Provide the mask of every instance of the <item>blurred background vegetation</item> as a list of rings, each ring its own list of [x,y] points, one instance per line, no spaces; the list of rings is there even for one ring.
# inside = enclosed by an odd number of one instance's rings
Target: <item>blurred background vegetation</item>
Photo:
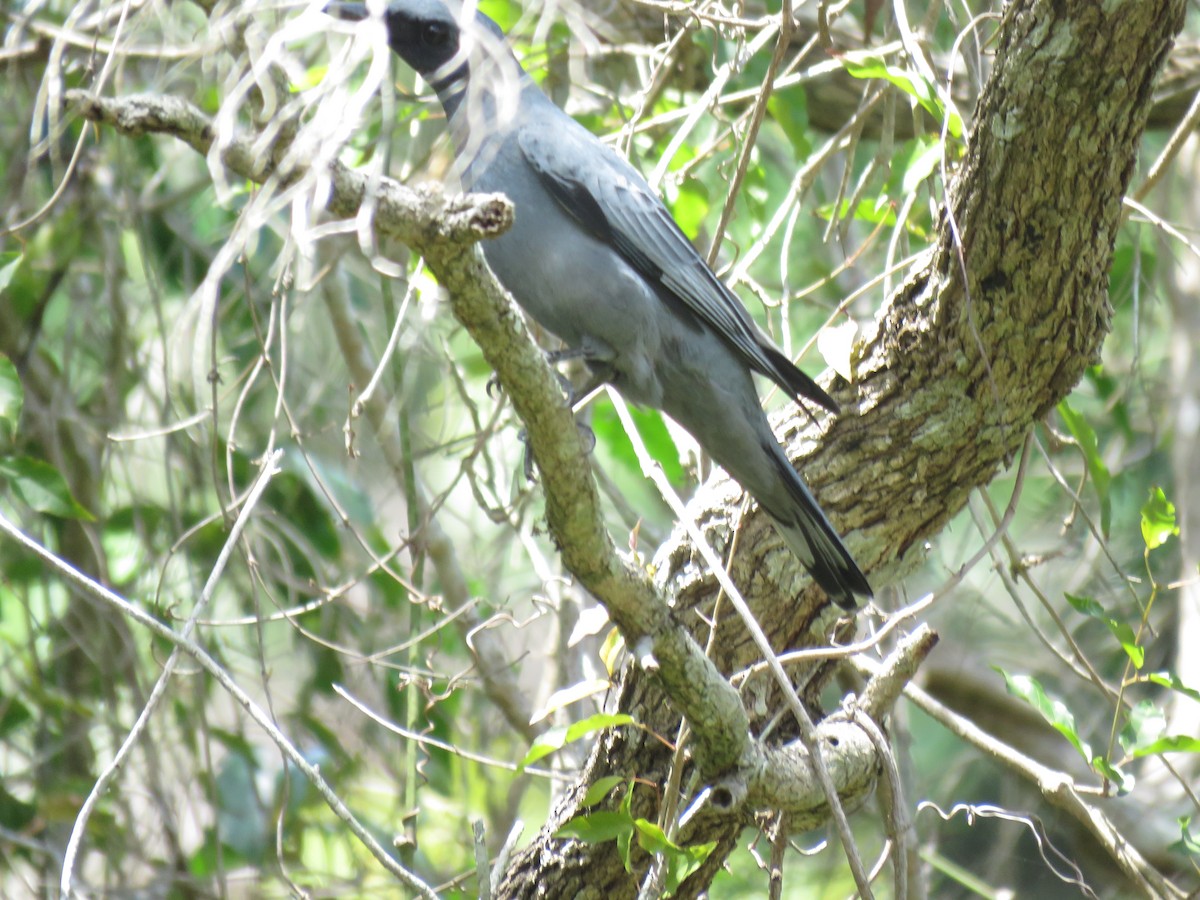
[[[486,390],[487,365],[444,308],[437,287],[403,248],[357,241],[353,225],[327,226],[297,195],[232,180],[185,145],[157,135],[131,139],[85,127],[61,99],[67,89],[175,94],[244,128],[261,126],[285,100],[324,152],[413,181],[441,179],[451,167],[439,112],[410,72],[394,66],[381,93],[357,94],[384,55],[312,5],[8,2],[3,7],[5,112],[0,116],[0,512],[60,558],[179,630],[194,611],[263,458],[278,448],[280,461],[192,635],[259,704],[386,847],[447,896],[477,895],[471,822],[482,819],[493,855],[519,820],[534,831],[584,751],[580,741],[518,773],[535,735],[596,711],[613,656],[611,630],[562,569],[541,524],[539,489],[523,475],[519,425],[504,397]],[[1155,865],[1196,888],[1197,845],[1186,823],[1195,814],[1200,682],[1200,542],[1194,522],[1200,505],[1200,312],[1196,302],[1199,147],[1190,137],[1156,184],[1129,206],[1111,278],[1114,326],[1101,362],[1034,434],[1014,520],[989,557],[923,614],[944,637],[922,680],[944,703],[1050,766],[1100,784],[1069,738],[1116,765],[1128,791],[1104,808]],[[892,6],[843,3],[832,37],[849,59],[826,53],[807,8],[752,146],[744,138],[775,44],[753,45],[773,4],[696,8],[746,23],[720,26],[662,3],[518,5],[485,3],[550,96],[639,164],[678,218],[786,350],[811,372],[841,362],[858,323],[870,319],[930,236],[964,138],[913,101]],[[183,658],[133,752],[87,819],[75,878],[100,896],[403,895],[267,737],[212,678]],[[81,805],[144,707],[172,646],[84,593],[7,537],[0,541],[0,895],[53,894]],[[1079,877],[1101,896],[1125,896],[1112,862],[1036,793],[918,712],[903,708],[895,721],[932,896],[1070,896]],[[673,524],[667,507],[646,479],[610,403],[602,396],[587,412],[613,535],[649,556]],[[909,4],[909,14],[968,126],[1001,3]],[[1001,476],[930,546],[926,567],[878,599],[893,608],[935,589],[990,537],[1016,486],[1015,470]],[[1135,188],[1189,108],[1200,67],[1184,45],[1163,81]],[[677,491],[689,492],[704,467],[689,439],[653,412],[637,413],[638,428]],[[788,855],[785,895],[842,897],[854,890],[839,852]],[[753,896],[766,891],[762,836],[749,833],[710,896]],[[1081,674],[1080,656],[1139,705],[1127,716]],[[866,857],[878,852],[883,834],[874,805],[854,817]],[[257,96],[267,63],[287,72],[288,97]],[[1035,680],[1019,698],[996,669]],[[586,698],[567,705],[551,698],[577,684]],[[818,834],[796,838],[805,851],[823,846]],[[379,377],[364,403],[363,370]]]

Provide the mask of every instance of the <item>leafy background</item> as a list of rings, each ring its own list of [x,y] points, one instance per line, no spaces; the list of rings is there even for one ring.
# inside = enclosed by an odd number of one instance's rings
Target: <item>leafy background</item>
[[[272,118],[256,91],[253,63],[282,63],[305,132],[347,141],[340,158],[409,180],[439,179],[451,168],[438,113],[402,66],[355,118],[338,101],[373,80],[371,48],[309,7],[256,9],[186,4],[51,3],[7,9],[3,58],[9,102],[0,129],[4,223],[0,286],[0,511],[37,542],[177,629],[192,614],[263,457],[279,448],[280,462],[197,623],[197,638],[401,861],[452,896],[476,895],[471,823],[481,819],[493,856],[518,820],[534,830],[586,751],[589,721],[620,649],[587,597],[571,586],[541,525],[539,490],[524,476],[518,424],[475,348],[445,312],[437,287],[401,246],[360,249],[351,226],[324,240],[289,216],[288,199],[219,177],[194,151],[161,136],[130,140],[85,128],[58,100],[72,87],[172,93],[249,127]],[[1037,430],[1024,460],[982,492],[928,550],[926,566],[878,599],[894,610],[938,587],[990,538],[1015,492],[1017,509],[1004,535],[956,589],[922,613],[944,637],[922,680],[944,703],[1053,768],[1122,793],[1104,807],[1156,866],[1196,886],[1197,847],[1187,824],[1196,811],[1198,550],[1185,525],[1195,508],[1197,373],[1195,142],[1188,142],[1121,229],[1111,281],[1114,323],[1102,360]],[[681,225],[707,252],[730,205],[715,260],[758,318],[809,371],[844,366],[856,323],[869,319],[931,233],[976,92],[989,62],[990,6],[928,7],[929,54],[955,72],[949,109],[894,50],[895,18],[855,3],[838,22],[837,45],[863,53],[834,59],[816,43],[790,54],[755,142],[746,144],[747,117],[766,74],[771,49],[748,55],[749,34],[668,16],[655,6],[523,8],[500,1],[486,4],[548,93],[650,173]],[[212,676],[182,662],[132,755],[87,821],[77,875],[98,894],[375,896],[397,888]],[[142,711],[171,646],[79,591],[9,538],[0,549],[0,894],[21,897],[51,891],[82,802]],[[1047,896],[1079,878],[1101,895],[1123,895],[1110,861],[1026,785],[908,707],[895,720],[932,896]],[[583,415],[597,437],[594,457],[614,536],[648,556],[673,523],[603,395]],[[844,896],[853,888],[841,857],[811,833],[787,856],[786,896]],[[687,493],[705,468],[690,440],[654,412],[636,412],[637,429],[676,490]],[[764,837],[751,831],[710,895],[744,897],[766,890]],[[362,393],[333,322],[341,320],[378,369],[377,420],[355,408]],[[430,509],[467,584],[467,603],[449,607],[443,572],[431,560],[422,510]],[[854,818],[866,857],[881,849],[880,811],[871,804]],[[1146,165],[1165,147],[1172,121],[1167,111],[1146,139]],[[864,128],[840,131],[864,95],[882,93]],[[542,718],[517,720],[495,693],[508,689]],[[399,440],[406,470],[397,473],[379,446]],[[480,664],[485,643],[508,677]],[[409,735],[380,726],[348,697]]]

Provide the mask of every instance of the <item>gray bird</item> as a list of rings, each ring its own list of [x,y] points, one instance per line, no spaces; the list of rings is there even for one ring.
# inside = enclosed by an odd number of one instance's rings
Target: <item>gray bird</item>
[[[785,541],[831,599],[846,609],[856,608],[855,596],[871,597],[870,585],[779,445],[760,403],[751,373],[766,376],[795,398],[806,398],[836,413],[838,405],[761,332],[739,300],[714,274],[637,171],[549,100],[520,66],[496,23],[480,13],[459,18],[439,0],[394,0],[384,14],[390,48],[435,89],[447,116],[465,190],[507,194],[514,206],[515,220],[511,230],[484,245],[485,258],[503,286],[537,323],[563,341],[569,354],[582,358],[597,382],[609,382],[632,402],[661,409],[692,434],[705,451],[739,481],[771,516]],[[368,17],[364,3],[333,2],[326,10],[347,20]]]

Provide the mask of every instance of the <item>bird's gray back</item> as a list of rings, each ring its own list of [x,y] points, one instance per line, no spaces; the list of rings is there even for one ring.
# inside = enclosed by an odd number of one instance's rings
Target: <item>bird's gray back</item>
[[[464,187],[472,191],[505,193],[514,205],[514,223],[508,232],[483,244],[484,255],[502,284],[533,319],[571,348],[586,350],[592,369],[605,375],[633,401],[661,408],[663,395],[658,363],[668,344],[678,341],[678,324],[651,287],[613,247],[592,235],[552,196],[524,156],[520,139],[521,128],[537,130],[579,126],[546,101],[546,106],[518,116],[511,127],[490,135],[460,170]]]

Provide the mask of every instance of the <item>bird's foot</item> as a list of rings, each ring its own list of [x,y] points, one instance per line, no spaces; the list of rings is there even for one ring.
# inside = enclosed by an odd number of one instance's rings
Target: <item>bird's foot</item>
[[[555,375],[564,394],[568,404],[573,406],[577,396],[575,388],[570,379],[556,368],[558,364],[567,361],[586,358],[587,354],[585,350],[579,348],[544,352],[545,359]],[[498,376],[494,372],[486,382],[485,389],[489,398],[495,399],[501,389]]]

